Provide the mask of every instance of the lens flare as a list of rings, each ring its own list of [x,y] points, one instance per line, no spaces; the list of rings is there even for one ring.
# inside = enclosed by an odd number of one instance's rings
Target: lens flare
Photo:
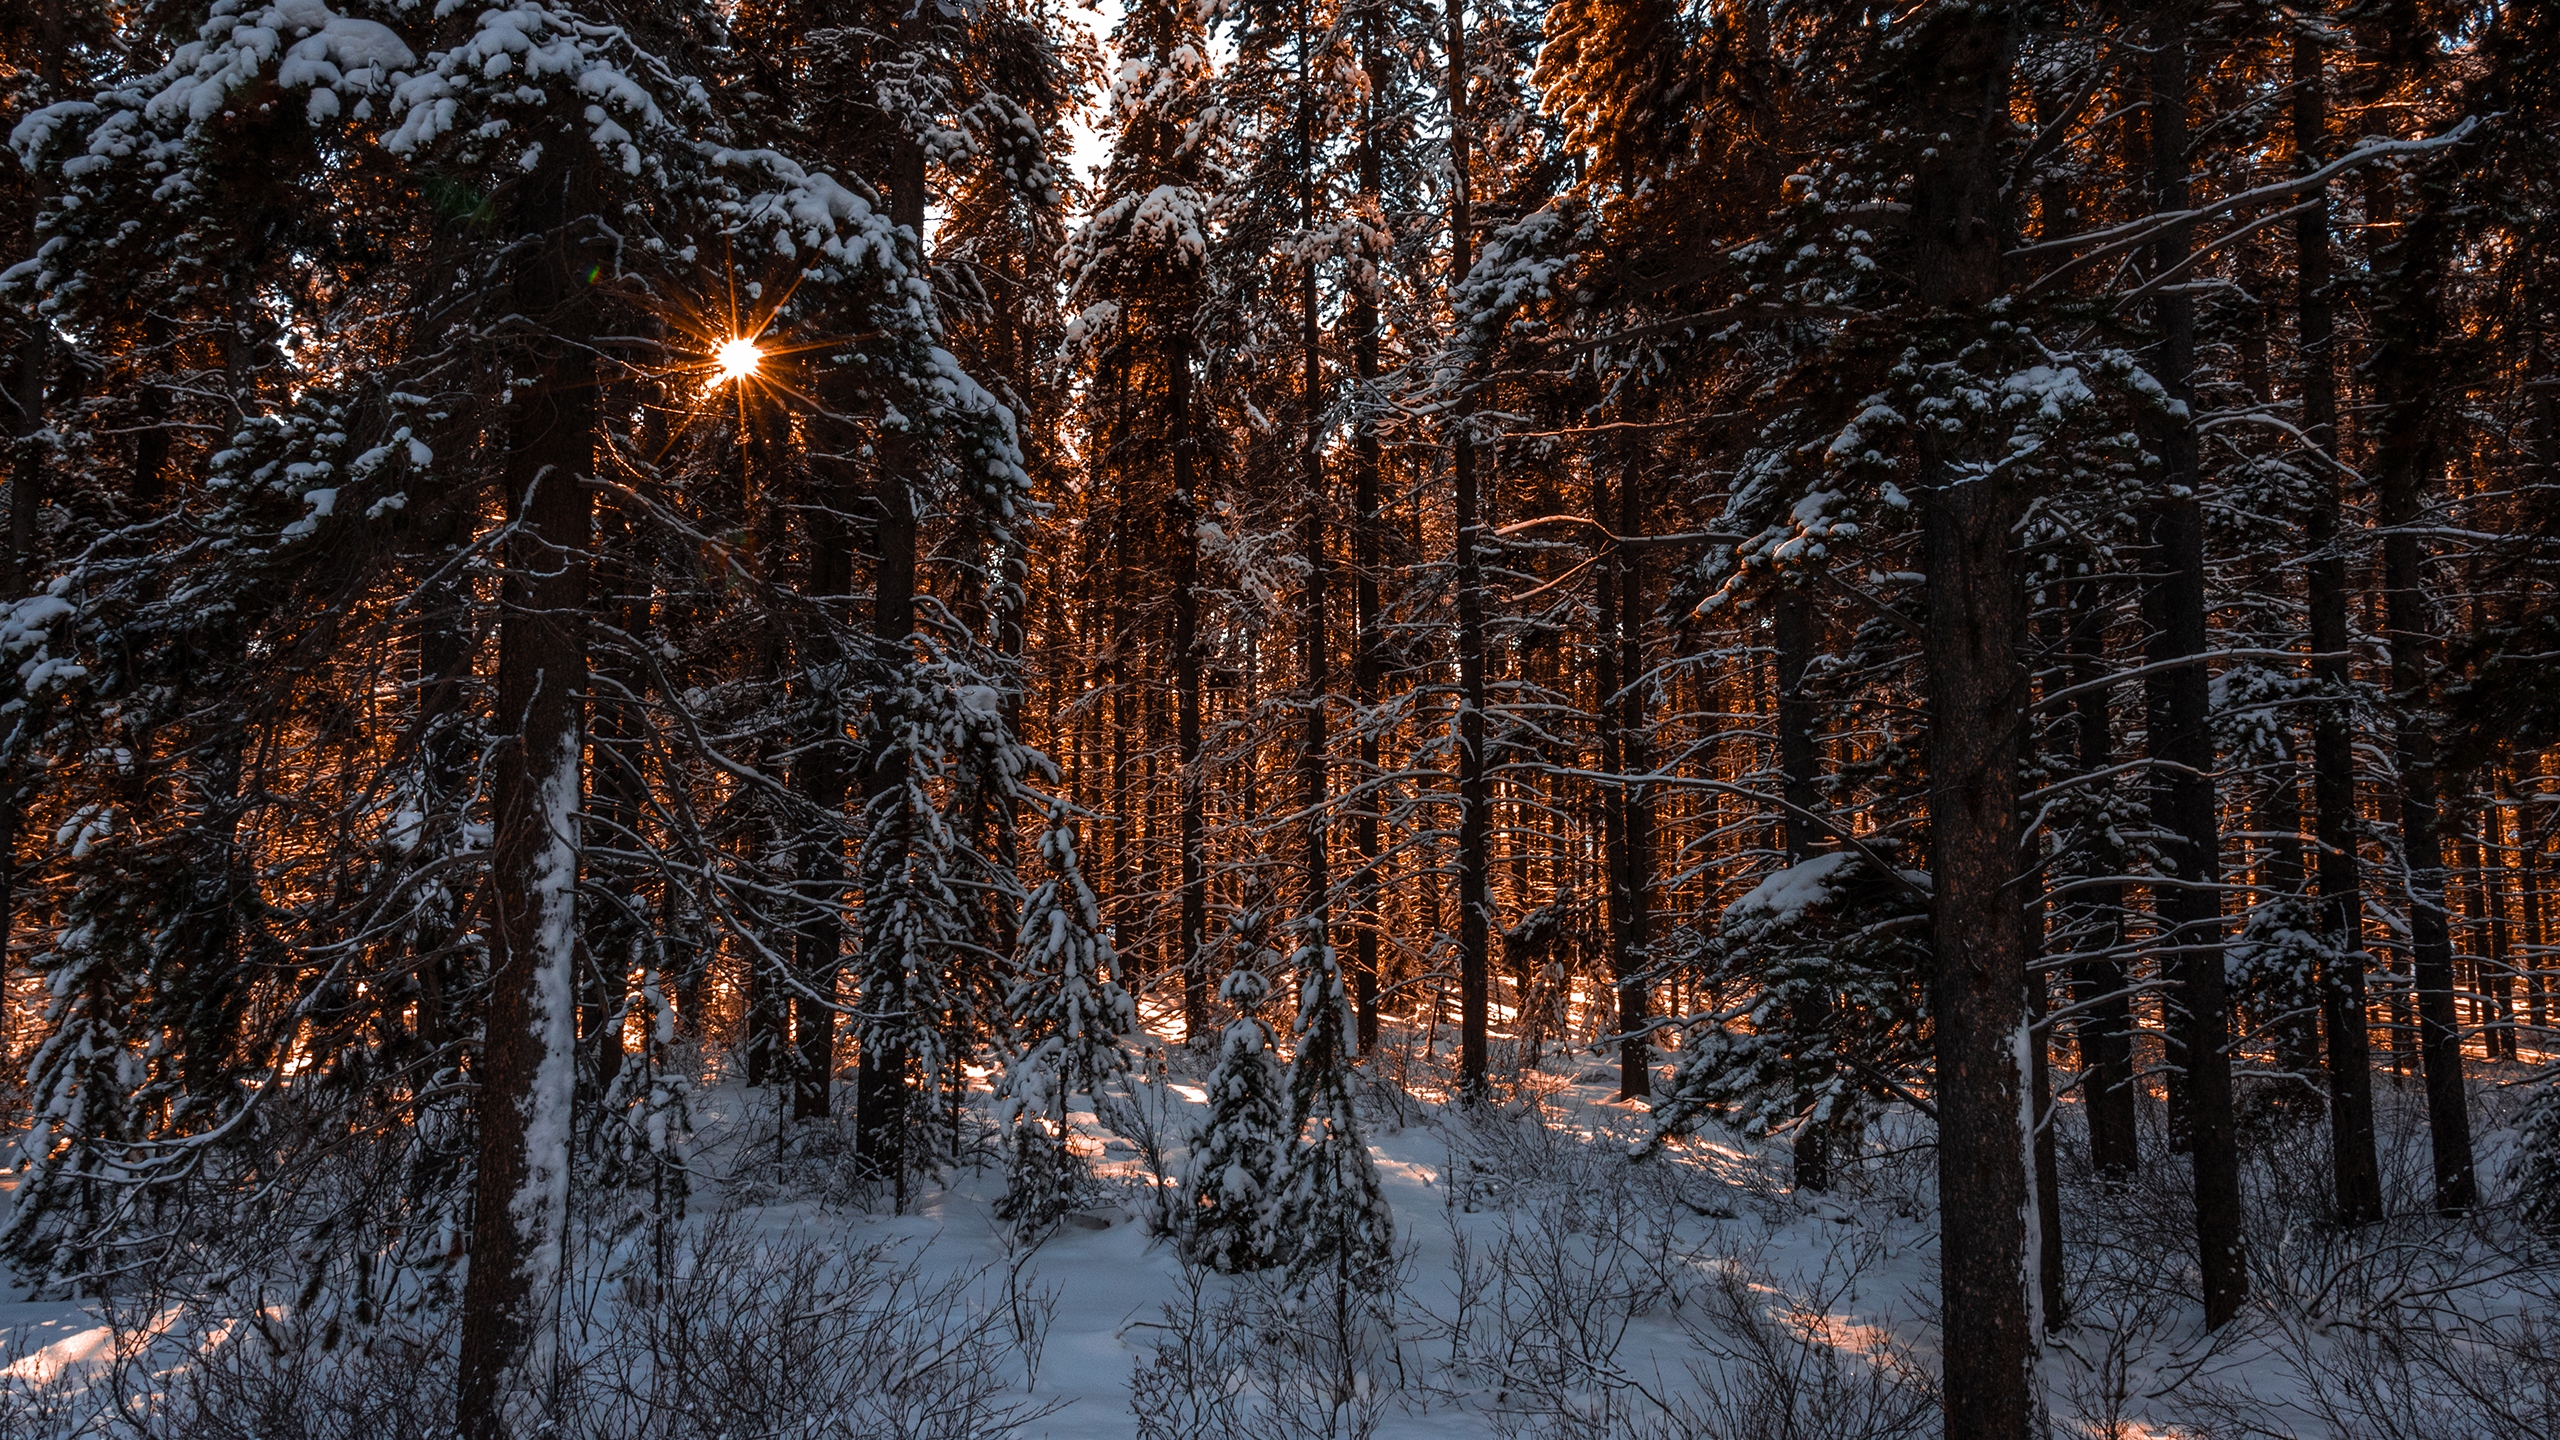
[[[764,352],[750,339],[738,336],[725,342],[717,349],[714,358],[719,370],[715,383],[740,380],[756,374]]]

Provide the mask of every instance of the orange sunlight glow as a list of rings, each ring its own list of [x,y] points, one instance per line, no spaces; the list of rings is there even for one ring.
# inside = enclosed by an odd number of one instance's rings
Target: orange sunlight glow
[[[721,344],[714,356],[718,369],[715,384],[747,378],[755,374],[764,354],[752,339],[737,336]]]

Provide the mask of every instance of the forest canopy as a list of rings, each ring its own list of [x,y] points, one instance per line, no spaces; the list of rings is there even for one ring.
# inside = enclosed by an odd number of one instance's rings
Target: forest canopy
[[[866,1202],[901,1209],[966,1163],[963,1111],[991,1126],[1008,1224],[1053,1225],[1092,1179],[1072,1113],[1132,1135],[1140,1072],[1187,1054],[1209,1098],[1151,1221],[1213,1268],[1385,1286],[1397,1241],[1366,1140],[1380,1094],[1498,1108],[1549,1058],[1576,1053],[1645,1112],[1644,1165],[1712,1127],[1783,1145],[1795,1188],[1826,1193],[1913,1116],[1936,1153],[1947,1434],[2029,1435],[2031,1348],[2067,1306],[2057,1144],[2098,1175],[2178,1187],[2206,1326],[2250,1303],[2242,1170],[2270,1132],[2320,1132],[2322,1223],[2362,1227],[2411,1209],[2560,1221],[2560,275],[2560,8],[2526,3],[1931,0],[1129,0],[1096,15],[1043,0],[38,0],[0,16],[0,322],[8,429],[0,591],[0,1016],[20,1138],[0,1251],[39,1290],[102,1294],[144,1267],[222,1292],[239,1225],[455,1308],[456,1417],[472,1440],[538,1433],[579,1227],[611,1209],[669,1260],[695,1109],[724,1084],[764,1095],[773,1133],[845,1133]],[[2424,1175],[2377,1160],[2376,1076],[2424,1094]],[[2498,1146],[2473,1134],[2485,1082],[2522,1097]]]

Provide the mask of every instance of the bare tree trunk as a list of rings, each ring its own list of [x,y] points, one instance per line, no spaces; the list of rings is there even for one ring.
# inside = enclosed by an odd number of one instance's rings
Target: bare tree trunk
[[[2137,1108],[2132,1043],[2134,1020],[2127,970],[2115,952],[2123,939],[2124,886],[2111,883],[2091,888],[2084,904],[2075,907],[2074,945],[2086,956],[2075,965],[2074,976],[2080,1010],[2074,1036],[2080,1052],[2093,1167],[2103,1178],[2128,1179],[2138,1171]],[[2078,763],[2082,774],[2100,774],[2115,765],[2110,716],[2110,692],[2094,685],[2107,669],[2103,641],[2105,614],[2098,600],[2096,582],[2085,580],[2072,588],[2079,599],[2071,624],[2070,659],[2074,684],[2081,692],[2074,700]],[[2101,874],[2121,873],[2124,858],[2100,838],[2092,838],[2091,868]]]
[[[1301,617],[1304,679],[1300,776],[1304,809],[1303,945],[1318,957],[1330,943],[1327,752],[1328,748],[1329,653],[1326,620],[1330,572],[1325,546],[1325,477],[1320,442],[1323,413],[1322,379],[1316,262],[1311,252],[1299,276],[1302,427],[1298,454],[1303,498],[1300,539],[1307,572]],[[1310,27],[1306,0],[1299,0],[1297,14],[1299,104],[1297,118],[1301,218],[1309,234],[1316,226],[1314,95],[1308,65],[1315,36]]]
[[[2167,482],[2152,517],[2153,581],[2145,588],[2153,663],[2191,661],[2154,672],[2146,681],[2155,816],[2176,838],[2173,875],[2156,886],[2177,1011],[2167,1029],[2171,1061],[2184,1075],[2207,1325],[2216,1329],[2235,1315],[2246,1292],[2222,946],[2220,845],[2207,669],[2190,659],[2209,650],[2200,476],[2191,420],[2194,318],[2191,298],[2166,289],[2155,300],[2162,334],[2154,371],[2177,410],[2154,426]],[[2174,0],[2154,10],[2150,134],[2156,207],[2172,214],[2188,208],[2189,88],[2184,4]],[[2154,249],[2153,274],[2184,261],[2189,251],[2188,227],[2177,226]]]
[[[2026,942],[2015,892],[2021,839],[2016,764],[2029,694],[2016,646],[2025,621],[2011,526],[2022,502],[1994,477],[1965,477],[1937,456],[1923,456],[1927,615],[1924,651],[1930,710],[1928,774],[1931,817],[1945,1431],[1968,1440],[2027,1440],[2032,1422],[2030,1245],[2034,1236],[2023,1086],[2027,1081]],[[1917,174],[1910,219],[1915,287],[1921,304],[1970,312],[2000,293],[2005,224],[1996,137],[2007,124],[2012,17],[1990,7],[1932,12],[1911,53],[1928,56],[1910,104],[1921,131],[1942,134]]]
[[[1781,832],[1789,865],[1809,859],[1826,838],[1810,818],[1816,804],[1817,714],[1802,685],[1814,648],[1813,619],[1807,599],[1796,585],[1781,581],[1772,596],[1771,633],[1774,661],[1774,712],[1786,810],[1781,814]],[[1831,1188],[1829,1125],[1808,1118],[1798,1131],[1793,1147],[1793,1174],[1798,1189],[1819,1192]],[[1800,1035],[1827,1032],[1836,998],[1828,993],[1807,996],[1795,1021]]]
[[[1482,1099],[1486,1088],[1490,953],[1490,799],[1486,749],[1487,673],[1482,567],[1477,551],[1482,529],[1472,428],[1473,395],[1462,378],[1460,397],[1451,410],[1458,634],[1458,757],[1459,774],[1458,941],[1460,972],[1460,1092],[1468,1100]],[[1465,12],[1465,0],[1446,0],[1452,194],[1450,279],[1453,289],[1465,279],[1473,264]]]
[[[1384,798],[1378,789],[1379,745],[1375,713],[1384,672],[1379,582],[1381,444],[1374,412],[1374,391],[1380,375],[1381,337],[1377,268],[1383,259],[1364,237],[1352,290],[1350,321],[1357,390],[1353,437],[1355,602],[1357,627],[1354,685],[1355,713],[1359,719],[1360,803],[1356,813],[1353,840],[1358,862],[1353,905],[1358,927],[1352,972],[1359,1052],[1373,1052],[1379,1039],[1380,943],[1379,811]],[[1377,140],[1386,103],[1386,60],[1379,33],[1379,9],[1373,5],[1361,17],[1361,55],[1370,83],[1364,98],[1358,168],[1364,222],[1374,216],[1382,202],[1382,158]]]
[[[2332,246],[2325,188],[2296,221],[2297,340],[2302,362],[2303,427],[2314,471],[2306,526],[2308,638],[2322,701],[2313,717],[2313,790],[2319,929],[2327,956],[2321,987],[2335,1203],[2346,1224],[2368,1224],[2382,1216],[2371,1085],[2372,1059],[2367,1025],[2354,741],[2351,733],[2348,586],[2339,487],[2335,328],[2330,291]],[[2295,30],[2292,55],[2294,145],[2298,170],[2315,170],[2328,156],[2327,85],[2315,0]]]
[[[1205,777],[1202,773],[1202,655],[1199,583],[1201,506],[1191,419],[1190,337],[1187,331],[1167,338],[1166,359],[1169,381],[1176,523],[1182,528],[1174,549],[1173,640],[1179,757],[1179,832],[1181,879],[1178,956],[1182,971],[1185,1044],[1207,1044],[1214,1034],[1209,1005],[1207,938],[1207,882],[1205,868]]]
[[[491,988],[477,1075],[478,1159],[469,1267],[461,1310],[458,1416],[466,1440],[506,1440],[546,1429],[556,1362],[554,1327],[565,1265],[575,1044],[575,946],[590,499],[586,488],[597,432],[593,363],[573,248],[594,187],[581,173],[553,168],[526,182],[525,251],[516,257],[515,309],[549,328],[526,358],[540,382],[525,390],[511,425],[504,477],[514,517],[505,557],[495,725],[504,736],[495,768],[489,914]]]

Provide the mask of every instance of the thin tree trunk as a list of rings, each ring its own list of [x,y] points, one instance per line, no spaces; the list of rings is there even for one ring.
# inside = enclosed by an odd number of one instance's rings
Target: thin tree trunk
[[[2173,976],[2174,1011],[2168,1030],[2172,1063],[2184,1073],[2207,1325],[2216,1329],[2235,1315],[2246,1292],[2223,962],[2218,819],[2207,669],[2192,662],[2156,672],[2146,680],[2155,814],[2176,839],[2173,874],[2156,887]],[[2167,484],[2152,516],[2153,579],[2146,591],[2154,664],[2202,655],[2209,649],[2203,528],[2195,434],[2184,407],[2155,424]],[[2173,2],[2154,11],[2150,129],[2155,204],[2166,213],[2188,208],[2188,75],[2185,4]],[[2155,301],[2162,335],[2154,370],[2174,406],[2192,405],[2194,304],[2184,293],[2164,290]],[[2176,226],[2154,247],[2153,274],[2162,273],[2189,254],[2188,226]]]
[[[1621,1098],[1637,1099],[1651,1096],[1650,984],[1643,978],[1650,970],[1652,851],[1655,823],[1651,785],[1632,780],[1619,788],[1618,799],[1623,812],[1624,873],[1615,890],[1624,903],[1624,919],[1618,938],[1618,1019],[1621,1030]],[[1645,649],[1643,641],[1644,607],[1643,548],[1622,546],[1619,561],[1619,728],[1626,775],[1642,775],[1651,769]],[[1621,536],[1641,535],[1643,522],[1642,470],[1632,467],[1623,473],[1619,492]]]
[[[2260,863],[2259,900],[2299,904],[2308,899],[2306,854],[2302,837],[2301,777],[2290,730],[2280,730],[2275,740],[2285,751],[2263,780],[2254,801],[2255,827],[2268,848]],[[2269,1022],[2277,1067],[2298,1080],[2314,1106],[2323,1098],[2314,1072],[2320,1067],[2316,976],[2308,986],[2287,976],[2267,999],[2277,1012]]]
[[[781,457],[775,405],[740,386],[734,398],[738,450],[737,503],[749,541],[742,562],[754,585],[765,585],[782,557],[784,531],[778,479]],[[765,1089],[789,1074],[788,1031],[790,1000],[786,961],[756,944],[743,954],[745,1083],[751,1088]],[[748,809],[746,843],[756,867],[778,881],[796,867],[797,844],[786,836],[790,825],[784,815],[775,813],[776,798],[751,788],[742,797]],[[751,618],[750,674],[761,688],[779,681],[785,647],[780,616],[760,609]],[[769,738],[756,746],[757,770],[764,772],[777,741]]]
[[[2337,460],[2336,338],[2330,285],[2332,253],[2326,188],[2296,221],[2298,350],[2302,358],[2303,429],[2311,466],[2305,579],[2312,672],[2323,698],[2313,715],[2313,787],[2318,929],[2325,953],[2321,986],[2335,1203],[2346,1224],[2367,1224],[2382,1217],[2371,1086],[2372,1059],[2367,1024],[2354,740],[2351,732],[2348,583]],[[2292,55],[2293,123],[2297,170],[2314,170],[2328,158],[2327,84],[2316,0],[2295,30]]]
[[[842,961],[844,895],[848,874],[844,813],[851,792],[845,718],[838,696],[853,677],[851,659],[836,643],[832,614],[852,589],[853,536],[845,519],[853,500],[842,475],[848,460],[813,454],[803,512],[808,594],[819,612],[809,618],[813,636],[803,641],[799,662],[810,731],[795,762],[792,780],[809,827],[799,840],[798,898],[802,911],[793,936],[795,986],[789,1006],[795,1054],[791,1114],[800,1119],[824,1118],[831,1112],[837,1014],[831,1003]],[[837,436],[827,448],[845,456],[860,442],[849,434]],[[812,416],[806,423],[823,434],[831,429]]]
[[[1463,379],[1450,424],[1454,494],[1459,685],[1457,758],[1459,769],[1458,943],[1460,972],[1460,1093],[1471,1102],[1486,1094],[1490,952],[1490,799],[1486,749],[1487,667],[1482,568],[1477,551],[1482,523],[1475,465],[1472,390]],[[1465,0],[1446,0],[1452,194],[1450,282],[1454,290],[1473,267]]]
[[[1774,709],[1784,798],[1790,807],[1781,812],[1781,831],[1787,864],[1806,861],[1826,839],[1810,817],[1816,804],[1817,714],[1802,685],[1815,643],[1809,603],[1798,585],[1780,581],[1771,599]],[[1793,1172],[1797,1188],[1818,1193],[1831,1186],[1829,1124],[1809,1116],[1799,1129],[1793,1145]],[[1837,998],[1824,993],[1806,996],[1794,1021],[1800,1035],[1827,1035]]]
[[[1166,348],[1176,523],[1182,528],[1174,548],[1173,639],[1177,723],[1181,892],[1177,957],[1182,971],[1185,1044],[1204,1045],[1214,1036],[1209,1007],[1207,937],[1207,884],[1204,855],[1206,778],[1202,773],[1202,656],[1199,583],[1201,506],[1191,422],[1190,336],[1187,331],[1168,336]]]
[[[2489,934],[2481,957],[2484,998],[2492,1016],[2491,1053],[2496,1058],[2511,1062],[2519,1059],[2516,1026],[2513,958],[2511,953],[2506,873],[2503,806],[2493,795],[2483,810],[2483,861],[2479,873]]]
[[[2111,883],[2091,888],[2075,919],[2074,944],[2085,956],[2073,969],[2080,1011],[2074,1035],[2080,1052],[2093,1167],[2102,1178],[2129,1180],[2139,1169],[2133,1045],[2134,1016],[2127,972],[2116,951],[2123,941],[2124,886]],[[2115,765],[2108,690],[2094,685],[2105,671],[2104,615],[2093,579],[2073,586],[2078,603],[2072,619],[2071,660],[2074,685],[2082,692],[2073,700],[2079,768],[2083,774],[2100,774]],[[2121,873],[2124,858],[2100,835],[2089,839],[2089,869],[2100,876]]]
[[[2389,467],[2380,488],[2386,598],[2390,617],[2392,687],[2398,699],[2393,748],[2401,780],[2401,811],[2419,1058],[2430,1116],[2436,1205],[2446,1211],[2466,1210],[2477,1202],[2477,1194],[2456,1000],[2437,781],[2436,740],[2421,713],[2428,691],[2426,652],[2433,635],[2425,597],[2422,550],[2415,530],[2424,512],[2414,468]]]
[[[1352,977],[1360,1054],[1373,1053],[1379,1040],[1380,942],[1379,811],[1385,798],[1379,789],[1379,741],[1375,711],[1380,695],[1384,666],[1379,582],[1381,445],[1374,410],[1382,354],[1377,268],[1384,257],[1375,253],[1364,232],[1352,294],[1350,321],[1357,388],[1353,436],[1356,639],[1354,698],[1358,720],[1361,799],[1352,836],[1358,863],[1353,902],[1358,925]],[[1386,103],[1387,66],[1379,34],[1379,9],[1373,5],[1361,17],[1361,55],[1370,83],[1363,101],[1358,173],[1364,223],[1375,216],[1383,202],[1382,158],[1378,138]]]

